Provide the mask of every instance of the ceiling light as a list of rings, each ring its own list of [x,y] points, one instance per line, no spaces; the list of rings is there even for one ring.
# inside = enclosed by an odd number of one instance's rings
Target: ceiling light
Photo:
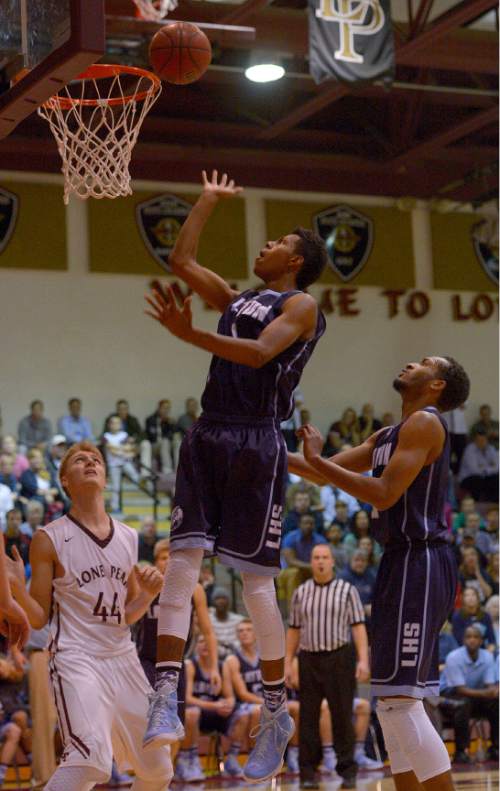
[[[285,70],[282,66],[275,63],[257,63],[259,64],[252,65],[245,70],[245,75],[248,80],[259,83],[265,83],[279,80],[284,76]]]

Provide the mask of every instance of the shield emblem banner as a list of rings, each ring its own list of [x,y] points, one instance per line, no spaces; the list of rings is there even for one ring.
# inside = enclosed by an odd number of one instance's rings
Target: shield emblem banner
[[[313,216],[313,226],[316,232],[325,242],[327,250],[329,264],[333,271],[345,282],[349,281],[355,277],[364,266],[372,250],[374,233],[372,220],[358,211],[346,205],[339,205],[325,210]]]
[[[472,241],[475,254],[479,262],[485,273],[493,283],[497,286],[499,285],[499,252],[498,229],[498,221],[494,218],[485,218],[473,226],[472,231]]]
[[[19,197],[5,189],[0,187],[0,255],[6,247],[11,237],[15,227],[19,205]]]
[[[168,257],[174,245],[181,227],[193,205],[172,194],[165,194],[136,205],[136,221],[142,238],[147,249],[161,267],[169,273]]]

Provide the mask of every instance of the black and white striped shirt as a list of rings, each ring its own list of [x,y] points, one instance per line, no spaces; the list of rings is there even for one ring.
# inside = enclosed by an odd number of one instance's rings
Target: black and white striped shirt
[[[297,587],[292,597],[289,626],[300,630],[299,650],[316,652],[335,650],[351,641],[351,625],[365,622],[365,615],[359,594],[354,586],[342,579],[333,579],[325,584],[320,584],[311,579]]]

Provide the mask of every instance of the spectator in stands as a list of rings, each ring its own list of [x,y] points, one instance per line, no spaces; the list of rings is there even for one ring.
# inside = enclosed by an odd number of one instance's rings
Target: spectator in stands
[[[134,482],[139,484],[139,475],[132,462],[135,455],[135,444],[133,440],[123,428],[123,421],[117,414],[108,419],[108,429],[103,435],[106,461],[112,489],[111,508],[113,513],[120,513],[120,495],[122,474],[124,474]]]
[[[294,590],[303,582],[311,576],[311,556],[313,548],[318,544],[324,544],[328,543],[323,535],[315,531],[314,515],[305,513],[300,516],[299,528],[288,533],[283,540],[281,550],[282,563],[284,567],[277,578],[278,597],[282,602],[289,603]]]
[[[82,403],[81,398],[73,397],[68,400],[68,415],[62,416],[58,421],[57,428],[58,432],[64,436],[69,445],[86,440],[94,443],[95,441],[90,420],[82,415]]]
[[[0,717],[2,721],[0,725],[0,786],[4,782],[7,769],[15,760],[21,764],[27,764],[32,750],[32,741],[28,718],[21,696],[21,690],[25,670],[15,663],[11,654],[4,653],[0,658]],[[6,646],[1,646],[5,652]]]
[[[69,505],[69,501],[63,490],[59,478],[59,471],[63,457],[68,449],[68,443],[64,434],[56,434],[51,440],[50,447],[45,456],[45,466],[51,478],[56,484],[58,490],[57,499],[62,500],[66,500]]]
[[[462,536],[462,544],[467,536],[473,538],[473,546],[476,547],[486,560],[486,556],[492,553],[494,550],[493,544],[489,534],[485,530],[481,530],[481,524],[482,522],[480,514],[473,512],[466,515],[465,527]]]
[[[463,646],[453,651],[447,656],[441,682],[441,694],[445,697],[460,701],[461,705],[456,706],[452,709],[456,748],[454,761],[458,763],[470,763],[470,758],[467,752],[470,741],[469,721],[473,717],[486,718],[490,723],[492,744],[488,751],[488,758],[498,762],[498,689],[493,658],[489,652],[481,648],[482,636],[478,625],[470,625],[465,632]]]
[[[1,442],[1,448],[2,454],[9,456],[12,462],[12,471],[18,481],[24,471],[29,468],[29,463],[27,457],[18,451],[17,442],[13,435],[5,435]]]
[[[458,643],[452,632],[452,624],[446,620],[441,629],[439,636],[439,670],[442,671],[446,658],[450,652],[459,647]]]
[[[229,593],[224,587],[220,586],[215,588],[212,595],[213,606],[209,608],[209,614],[218,643],[219,658],[224,659],[229,653],[233,653],[238,648],[237,629],[237,625],[243,620],[243,616],[230,610],[230,600]]]
[[[476,513],[476,501],[469,495],[467,495],[461,499],[459,512],[454,516],[453,523],[453,532],[456,533],[463,529],[465,526],[467,515],[471,513]]]
[[[458,478],[461,487],[467,491],[479,502],[498,502],[499,472],[498,454],[493,445],[489,444],[486,432],[481,428],[475,432],[473,440],[466,448],[463,455]]]
[[[485,433],[489,443],[495,447],[498,451],[499,443],[499,422],[491,417],[492,412],[491,407],[487,404],[483,404],[479,410],[479,419],[472,425],[470,433],[472,440],[478,431]]]
[[[162,472],[166,474],[172,473],[177,468],[178,454],[181,438],[176,422],[170,414],[172,402],[168,399],[160,399],[156,411],[146,419],[145,428],[146,439],[141,442],[141,462],[148,470],[152,468],[153,459],[160,463]]]
[[[344,536],[343,544],[350,559],[353,553],[359,546],[359,542],[361,538],[369,536],[371,528],[371,521],[368,514],[365,510],[361,509],[356,512],[351,521],[351,527],[349,532]],[[381,550],[377,543],[374,550],[379,561],[381,554]]]
[[[30,414],[22,419],[19,423],[18,428],[18,433],[19,449],[21,453],[25,453],[32,448],[37,448],[44,452],[53,434],[51,422],[44,415],[44,405],[41,400],[37,399],[30,403]]]
[[[466,404],[463,404],[455,409],[442,415],[446,422],[448,427],[450,439],[450,467],[453,473],[457,474],[459,469],[463,453],[467,444],[468,432],[465,417]]]
[[[341,419],[331,424],[328,434],[328,440],[330,445],[339,451],[343,443],[349,443],[354,447],[360,444],[360,428],[358,419],[355,411],[352,407],[348,407],[343,413]]]
[[[358,544],[358,548],[366,554],[368,564],[368,568],[376,572],[377,569],[380,562],[381,554],[380,546],[376,543],[372,537],[368,535],[360,538]]]
[[[37,499],[44,507],[46,515],[49,507],[56,503],[59,493],[57,482],[54,477],[50,475],[45,466],[42,451],[37,448],[32,448],[28,453],[29,469],[23,472],[20,479],[20,486],[19,497],[23,503],[31,499]]]
[[[352,555],[349,567],[338,576],[345,580],[355,587],[359,594],[367,618],[370,618],[371,612],[371,605],[373,597],[376,575],[374,571],[368,567],[368,560],[366,554],[361,550],[355,550]]]
[[[141,521],[141,525],[139,534],[138,549],[138,561],[146,561],[149,563],[154,563],[155,557],[154,549],[159,537],[157,533],[157,527],[153,516],[145,516]]]
[[[5,530],[7,512],[14,508],[14,495],[10,488],[4,484],[0,483],[0,529]]]
[[[196,652],[192,658],[185,661],[186,673],[186,703],[188,707],[194,706],[200,709],[199,730],[203,733],[208,733],[216,731],[227,736],[230,740],[230,746],[224,765],[224,774],[230,777],[242,777],[242,771],[238,759],[242,743],[248,736],[250,715],[247,709],[238,705],[233,694],[228,673],[223,671],[222,682],[222,689],[220,693],[215,693],[210,682],[210,662],[207,644],[205,638],[200,634],[196,646]],[[195,745],[199,734],[194,734]]]
[[[103,433],[108,430],[108,422],[111,417],[118,416],[121,422],[121,429],[126,432],[131,441],[133,442],[137,449],[141,440],[143,439],[143,432],[139,420],[130,414],[129,409],[129,402],[125,399],[119,399],[116,403],[116,410],[108,416],[104,422]]]
[[[309,510],[314,512],[321,511],[321,520],[323,525],[323,509],[320,491],[320,487],[315,484],[310,482],[303,478],[299,478],[296,476],[291,476],[293,481],[287,488],[286,493],[286,514],[295,508],[295,496],[299,493],[305,493],[309,495]]]
[[[496,639],[491,618],[482,608],[480,599],[476,588],[464,588],[462,595],[462,604],[461,609],[455,611],[452,616],[452,632],[458,644],[462,645],[466,628],[472,624],[477,626],[482,635],[482,639],[483,647],[494,652],[496,644]]]
[[[338,572],[344,571],[348,563],[348,559],[347,552],[342,542],[343,532],[339,525],[333,522],[326,531],[326,537],[330,547],[333,556],[335,560],[335,567]]]
[[[332,523],[340,527],[343,537],[347,533],[350,527],[351,521],[349,515],[349,509],[347,503],[342,500],[338,500],[336,503],[336,510],[335,517]]]
[[[183,437],[197,420],[199,415],[199,405],[197,399],[190,397],[185,400],[185,413],[178,418],[177,423],[177,429]]]
[[[37,500],[29,500],[26,505],[25,508],[26,521],[21,524],[21,532],[31,538],[39,527],[43,525],[44,517],[44,509],[42,504]]]
[[[467,550],[472,548],[477,552],[479,563],[482,569],[486,567],[488,560],[486,555],[477,547],[476,542],[477,535],[475,529],[465,528],[462,532],[461,538],[459,536],[460,543],[456,555],[458,564],[461,565]]]
[[[298,529],[301,517],[305,514],[311,515],[313,519],[315,530],[320,533],[323,528],[323,518],[321,512],[312,510],[310,495],[306,492],[299,491],[295,493],[294,502],[294,506],[286,515],[283,521],[282,528],[282,539],[288,534]]]
[[[337,503],[341,502],[347,506],[347,513],[350,519],[360,508],[358,500],[351,495],[339,489],[331,484],[327,484],[321,487],[321,502],[324,508],[323,513],[325,523],[329,524],[336,520]]]
[[[495,594],[489,598],[484,607],[485,612],[489,615],[491,619],[495,636],[495,640],[497,648],[497,654],[500,644],[499,633],[500,631],[499,626],[500,598],[498,594]]]
[[[489,562],[486,570],[492,590],[493,595],[499,595],[499,555],[498,551],[491,553],[489,557]]]
[[[498,506],[493,506],[488,509],[486,515],[486,523],[484,528],[488,535],[489,536],[493,552],[498,552],[499,548],[499,511]]]
[[[371,403],[367,403],[362,406],[361,414],[358,419],[360,431],[360,440],[362,442],[382,427],[381,421],[374,417],[374,408]]]
[[[31,536],[29,530],[24,527],[22,523],[22,512],[17,508],[12,508],[6,515],[4,534],[6,554],[12,556],[12,548],[16,546],[26,566],[29,561],[29,548],[31,541]]]
[[[382,416],[381,423],[382,421],[382,427],[389,427],[395,425],[396,422],[393,413],[389,411],[386,411]]]
[[[14,463],[12,457],[5,453],[0,454],[0,484],[7,486],[15,494],[17,490],[17,479],[13,472]]]
[[[462,562],[459,568],[459,580],[463,589],[472,587],[476,590],[481,602],[486,601],[493,594],[492,582],[487,572],[481,570],[479,559],[479,553],[475,547],[469,547],[464,549]]]

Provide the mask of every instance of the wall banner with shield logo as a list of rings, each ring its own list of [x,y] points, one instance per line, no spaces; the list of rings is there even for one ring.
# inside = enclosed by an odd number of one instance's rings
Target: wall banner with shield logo
[[[361,212],[346,205],[339,205],[325,210],[313,216],[313,226],[316,232],[325,242],[328,255],[328,262],[333,271],[346,283],[357,275],[365,264],[372,250],[374,233],[372,220]]]
[[[175,244],[180,229],[192,208],[192,204],[172,194],[164,194],[136,205],[136,221],[142,238],[147,249],[155,259],[166,271],[171,271],[168,262],[168,257]]]
[[[382,78],[391,79],[394,71],[394,46],[390,8],[390,0],[309,0],[309,39],[310,71],[317,84],[332,78],[347,82],[368,81]]]

